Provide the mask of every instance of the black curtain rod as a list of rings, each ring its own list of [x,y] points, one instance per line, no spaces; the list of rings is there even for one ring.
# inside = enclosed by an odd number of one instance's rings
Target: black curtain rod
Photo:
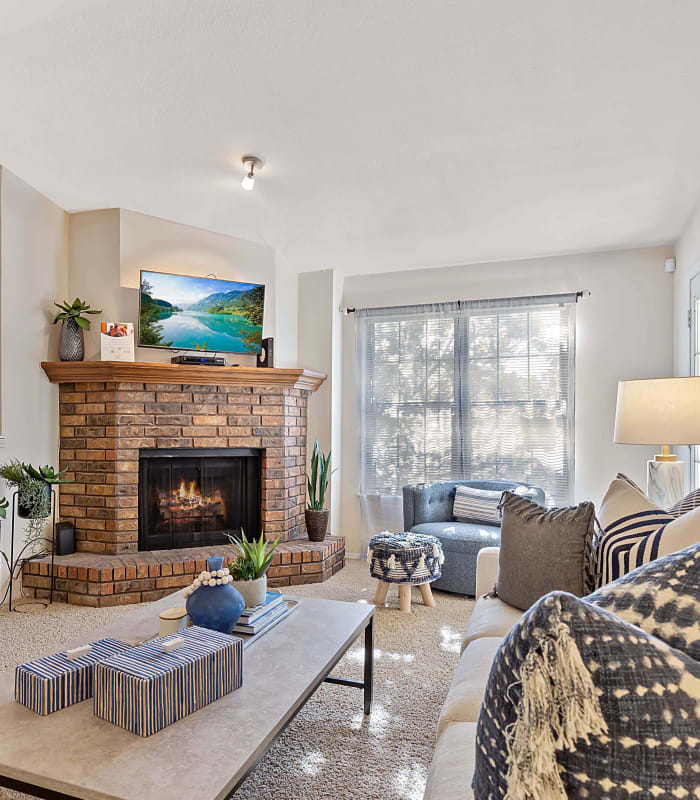
[[[579,298],[590,296],[591,292],[588,290],[580,290],[575,293],[577,302]],[[347,314],[356,313],[356,307],[349,307],[341,310],[343,313]],[[400,308],[398,306],[394,308]]]

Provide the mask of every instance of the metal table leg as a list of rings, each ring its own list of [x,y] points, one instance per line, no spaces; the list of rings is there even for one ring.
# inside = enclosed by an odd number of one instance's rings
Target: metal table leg
[[[370,715],[373,691],[374,651],[374,613],[370,618],[364,630],[364,673],[362,681],[331,676],[328,676],[323,680],[328,683],[362,689],[364,698],[364,715]]]
[[[364,714],[368,716],[371,712],[371,707],[373,695],[374,648],[374,615],[372,615],[365,629],[364,638],[365,647],[364,666]]]

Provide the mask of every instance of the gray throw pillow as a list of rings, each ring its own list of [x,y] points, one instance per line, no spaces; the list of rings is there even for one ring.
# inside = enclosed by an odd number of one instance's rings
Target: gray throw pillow
[[[502,517],[498,583],[496,589],[497,595],[506,603],[525,611],[542,596],[556,590],[583,596],[591,590],[594,582],[593,553],[596,537],[594,504],[588,501],[572,507],[546,509],[531,501],[510,492],[505,492],[501,502]]]

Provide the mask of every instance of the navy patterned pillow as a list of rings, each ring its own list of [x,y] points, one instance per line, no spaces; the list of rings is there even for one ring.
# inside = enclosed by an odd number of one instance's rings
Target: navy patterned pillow
[[[642,566],[613,582],[602,587],[584,599],[609,611],[700,661],[700,544],[696,544]]]
[[[477,726],[475,773],[472,784],[476,798],[515,798],[523,800],[542,798],[586,798],[592,800],[667,800],[693,797],[698,788],[700,741],[698,734],[698,703],[700,692],[699,634],[700,544],[641,568],[583,600],[558,591],[545,596],[526,613],[506,637],[493,662]],[[635,624],[619,617],[633,615]],[[669,639],[659,638],[651,630]]]

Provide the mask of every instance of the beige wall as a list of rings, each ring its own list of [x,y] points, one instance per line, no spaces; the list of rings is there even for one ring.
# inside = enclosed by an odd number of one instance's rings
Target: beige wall
[[[99,320],[111,320],[137,323],[139,299],[139,271],[143,269],[204,277],[211,273],[220,279],[266,284],[263,336],[275,336],[275,256],[273,248],[122,209],[74,213],[70,218],[70,293],[84,298],[104,311],[86,338],[86,359],[99,359]],[[137,348],[136,361],[168,362],[173,354],[170,350],[151,348]],[[255,356],[228,355],[227,362],[254,366]]]
[[[298,363],[307,364],[327,374],[328,378],[316,392],[310,395],[308,405],[307,449],[309,458],[316,438],[324,452],[331,450],[333,473],[331,477],[327,505],[330,510],[329,532],[339,534],[342,522],[341,513],[341,486],[342,476],[340,457],[342,446],[342,340],[341,319],[338,310],[342,297],[342,278],[336,271],[328,269],[298,274]]]
[[[593,294],[577,303],[575,501],[590,499],[598,504],[615,473],[620,469],[641,483],[645,480],[645,462],[656,448],[616,445],[612,443],[617,383],[621,379],[671,376],[673,369],[673,277],[664,272],[664,259],[672,254],[670,246],[622,251],[399,272],[345,278],[343,305],[369,307],[464,299],[492,298],[589,290]],[[342,466],[342,532],[346,536],[348,553],[359,553],[360,510],[359,505],[357,394],[354,343],[354,317],[343,317]]]
[[[277,301],[275,308],[275,343],[274,366],[282,368],[291,368],[299,366],[316,369],[311,362],[298,361],[298,333],[297,329],[298,311],[298,281],[299,265],[283,253],[276,251],[275,258],[275,285]]]
[[[58,388],[49,383],[40,366],[40,361],[57,359],[59,326],[52,326],[54,311],[53,301],[66,299],[68,289],[68,214],[4,168],[0,167],[0,277],[1,353],[0,365],[2,433],[6,439],[0,454],[2,462],[14,458],[37,464],[58,464]],[[9,549],[10,519],[0,529],[3,549]],[[8,573],[0,565],[0,598],[5,588]],[[4,486],[1,492],[9,494]]]

